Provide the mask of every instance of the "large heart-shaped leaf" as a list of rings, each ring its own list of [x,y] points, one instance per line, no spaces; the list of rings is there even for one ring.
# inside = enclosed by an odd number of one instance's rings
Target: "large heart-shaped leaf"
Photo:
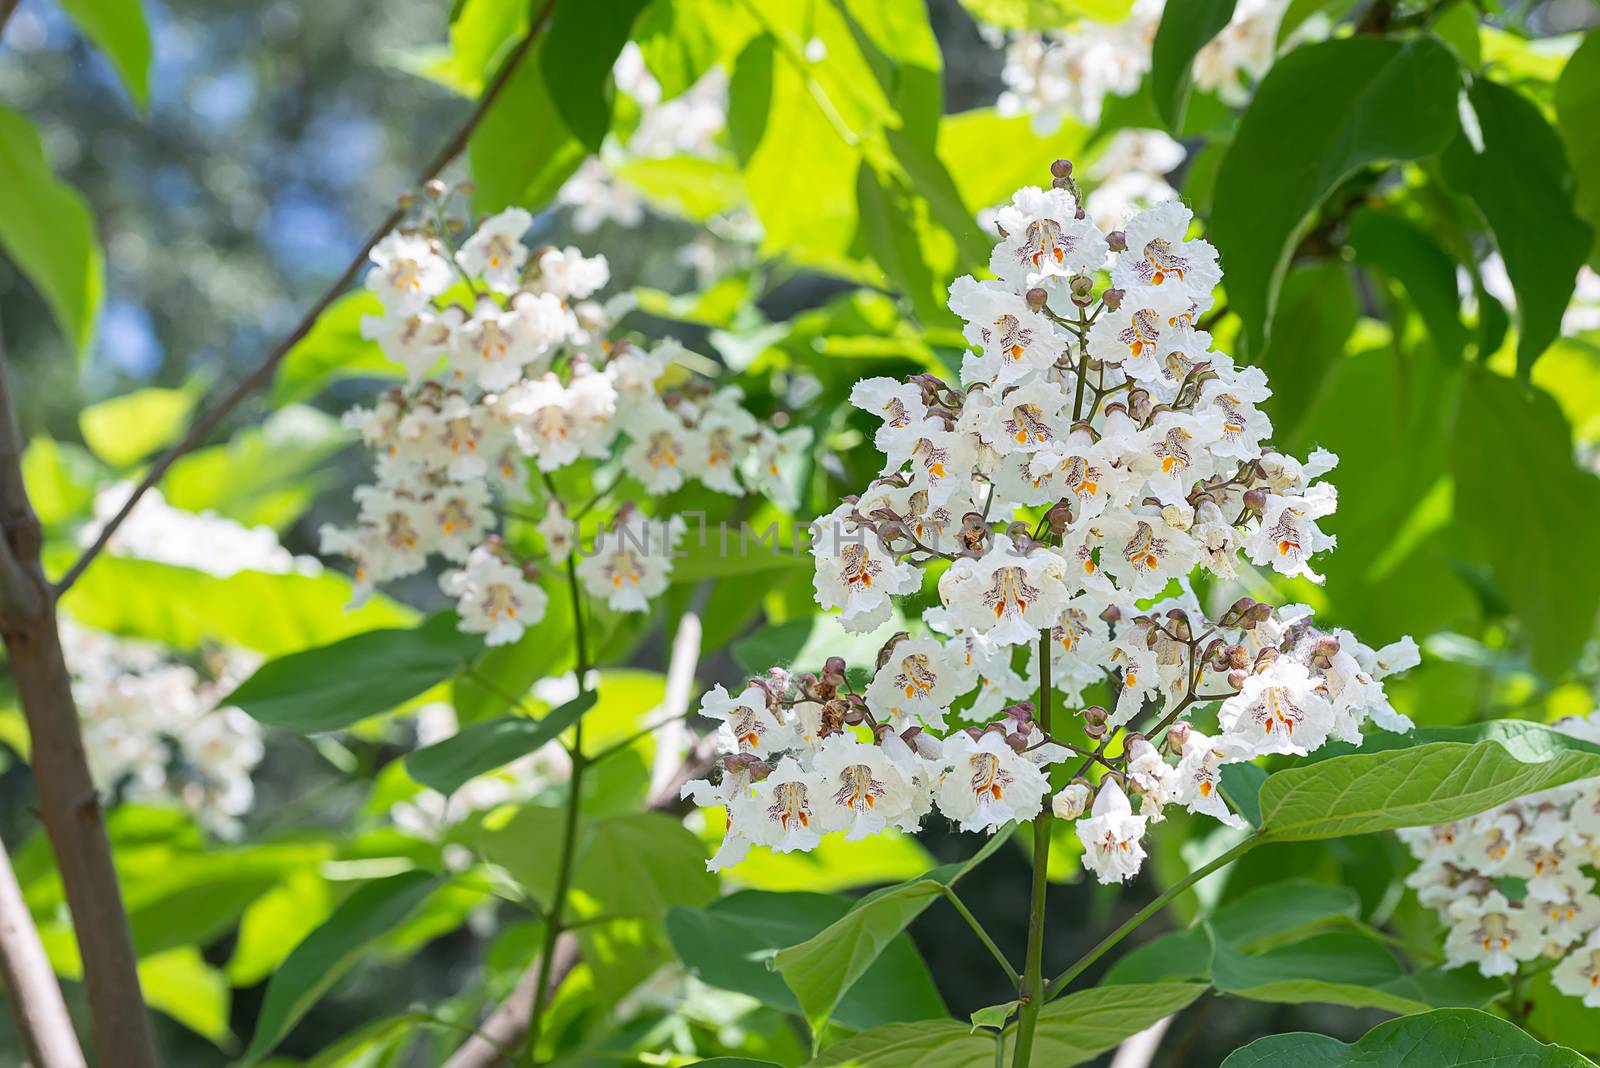
[[[1451,1068],[1465,1064],[1522,1068],[1593,1068],[1590,1061],[1567,1048],[1542,1044],[1512,1024],[1483,1012],[1469,1009],[1443,1009],[1390,1021],[1370,1031],[1357,1042],[1349,1045],[1327,1036],[1303,1032],[1264,1037],[1234,1052],[1223,1063],[1222,1068],[1354,1068],[1359,1065],[1404,1065],[1408,1068]]]

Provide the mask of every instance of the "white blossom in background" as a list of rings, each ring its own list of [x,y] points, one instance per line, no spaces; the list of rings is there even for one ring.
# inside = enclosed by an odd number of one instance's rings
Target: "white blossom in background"
[[[513,643],[544,617],[549,595],[539,584],[539,568],[574,566],[586,592],[620,612],[644,612],[667,588],[686,528],[680,517],[652,517],[625,501],[602,529],[582,538],[570,509],[544,481],[572,467],[614,460],[653,496],[695,481],[730,497],[756,490],[777,497],[795,480],[789,469],[810,444],[809,428],[779,430],[748,413],[740,390],[699,379],[677,364],[685,349],[670,340],[647,350],[611,337],[612,323],[630,304],[598,299],[610,278],[608,261],[573,248],[530,247],[531,215],[516,207],[484,219],[457,244],[436,230],[403,231],[371,269],[374,286],[391,285],[400,255],[455,263],[459,270],[448,288],[430,279],[423,302],[408,298],[362,326],[408,374],[407,383],[384,393],[371,408],[353,408],[343,419],[373,453],[373,481],[353,491],[359,512],[354,526],[322,528],[322,550],[353,559],[358,602],[377,586],[421,572],[436,555],[456,565],[439,576],[440,587],[455,603],[462,631],[483,634],[488,645]],[[543,552],[536,559],[520,559],[498,532],[507,511],[532,524]],[[420,354],[409,324],[427,322],[426,354]],[[133,521],[123,528],[124,538],[143,529]]]
[[[248,527],[220,515],[182,510],[168,504],[159,489],[153,487],[145,492],[106,546],[110,553],[195,569],[219,578],[245,571],[314,574],[321,568],[314,557],[297,557],[282,546],[273,530],[264,526]],[[80,544],[91,545],[104,525],[124,506],[134,486],[129,482],[117,482],[98,490],[93,503],[93,519],[79,530]]]
[[[264,755],[259,724],[240,710],[218,702],[257,667],[258,657],[219,649],[207,653],[204,674],[160,645],[118,638],[62,620],[63,650],[79,712],[85,752],[96,787],[110,797],[143,804],[174,804],[191,813],[202,826],[221,837],[235,837],[254,802],[252,774]]]
[[[885,460],[879,478],[812,525],[815,600],[853,634],[868,633],[893,619],[900,599],[935,593],[940,603],[883,644],[871,666],[829,657],[818,675],[776,666],[732,696],[717,688],[702,701],[701,713],[721,722],[722,775],[684,788],[697,805],[726,809],[728,832],[712,868],[737,864],[752,846],[805,851],[834,831],[855,838],[892,826],[910,830],[934,814],[979,834],[1038,817],[1051,790],[1050,769],[1072,759],[1083,763],[1050,801],[1052,812],[1076,821],[1088,868],[1108,883],[1135,878],[1147,853],[1143,839],[1174,804],[1240,828],[1222,789],[1224,767],[1271,754],[1307,754],[1336,737],[1359,745],[1365,730],[1410,728],[1386,697],[1383,678],[1417,663],[1413,642],[1370,649],[1349,632],[1318,629],[1305,606],[1275,608],[1247,597],[1203,607],[1188,582],[1197,567],[1222,587],[1250,562],[1285,576],[1314,576],[1309,562],[1334,542],[1320,527],[1338,500],[1323,476],[1337,459],[1318,449],[1303,463],[1272,449],[1266,376],[1216,350],[1202,324],[1222,274],[1215,248],[1191,234],[1191,212],[1170,199],[1137,212],[1109,234],[1089,218],[1065,165],[1050,189],[1025,188],[996,213],[995,281],[955,280],[948,299],[970,345],[955,385],[929,374],[860,380],[850,392]],[[1034,717],[1040,656],[1048,656],[1056,708],[1048,735]],[[1113,708],[1078,708],[1085,688],[1110,679]],[[1187,711],[1210,706],[1220,729],[1207,736],[1188,724]],[[929,562],[944,565],[936,583],[926,581]]]
[[[1512,975],[1523,964],[1543,958],[1556,962],[1550,974],[1555,989],[1592,1007],[1600,1007],[1600,888],[1592,874],[1594,861],[1600,856],[1600,778],[1579,781],[1525,797],[1452,824],[1397,831],[1419,864],[1406,881],[1423,904],[1434,909],[1448,929],[1444,946],[1449,967],[1474,966],[1485,976]],[[1600,741],[1600,714],[1558,721],[1554,728],[1587,741]]]

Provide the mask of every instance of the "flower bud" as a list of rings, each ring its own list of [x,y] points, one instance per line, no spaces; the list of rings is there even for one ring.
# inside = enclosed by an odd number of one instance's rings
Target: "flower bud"
[[[423,191],[431,198],[438,199],[444,196],[447,191],[447,187],[444,182],[438,179],[431,179],[423,187]]]
[[[1192,734],[1192,726],[1186,721],[1179,721],[1172,724],[1165,737],[1164,744],[1170,753],[1181,756]]]
[[[1245,683],[1248,678],[1248,674],[1243,670],[1236,669],[1228,673],[1227,678],[1227,683],[1230,688],[1237,691],[1242,689]]]
[[[1006,739],[1007,745],[1019,754],[1023,753],[1027,748],[1029,744],[1028,738],[1025,734],[1015,731],[1006,734]]]
[[[1071,299],[1074,305],[1081,307],[1088,307],[1093,301],[1093,292],[1094,282],[1093,278],[1085,274],[1079,274],[1072,277],[1069,283]]]
[[[1071,177],[1073,172],[1073,164],[1069,159],[1059,158],[1050,163],[1050,171],[1053,178],[1063,179]]]
[[[1272,616],[1272,606],[1263,602],[1256,602],[1246,616],[1251,626],[1267,622]]]
[[[1040,287],[1034,287],[1027,290],[1025,297],[1028,307],[1035,312],[1042,310],[1048,303],[1048,294],[1046,290]]]
[[[1077,819],[1087,810],[1091,795],[1090,786],[1081,780],[1074,780],[1053,796],[1051,804],[1055,817],[1065,820]]]
[[[1102,295],[1102,302],[1108,310],[1116,311],[1125,297],[1125,290],[1113,287],[1106,290]]]
[[[1032,702],[1024,700],[1013,703],[1002,709],[1002,715],[1011,718],[1019,723],[1024,724],[1030,723],[1033,719],[1035,709]]]
[[[1113,230],[1106,235],[1107,239],[1108,247],[1111,252],[1119,252],[1126,249],[1126,236],[1124,231],[1120,230]]]
[[[842,678],[846,672],[847,666],[846,662],[842,657],[835,655],[827,658],[824,665],[824,674],[838,676]]]
[[[909,639],[909,632],[901,631],[896,633],[887,639],[877,654],[875,666],[881,670],[891,657],[895,647],[900,641]]]
[[[1073,517],[1073,512],[1071,504],[1068,500],[1061,500],[1050,508],[1047,512],[1045,518],[1048,528],[1052,534],[1060,536],[1070,527]]]
[[[1258,487],[1254,487],[1244,493],[1243,502],[1246,509],[1259,516],[1264,509],[1266,502],[1266,493]]]

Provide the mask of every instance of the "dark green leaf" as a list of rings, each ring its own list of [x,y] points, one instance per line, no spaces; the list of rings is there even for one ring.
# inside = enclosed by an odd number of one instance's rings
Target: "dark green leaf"
[[[1556,86],[1555,103],[1558,129],[1563,139],[1577,187],[1574,203],[1578,213],[1596,230],[1600,232],[1600,124],[1596,123],[1595,116],[1600,113],[1600,31],[1591,30],[1569,59]]]
[[[1255,952],[1298,939],[1313,930],[1335,923],[1355,920],[1359,913],[1359,896],[1349,888],[1293,879],[1255,888],[1218,909],[1209,922],[1218,939],[1241,951]]]
[[[547,92],[568,129],[592,152],[598,152],[611,125],[612,109],[609,86],[613,64],[629,37],[635,17],[647,6],[648,0],[613,0],[607,3],[595,3],[590,0],[559,0],[551,17],[539,58]]]
[[[1527,630],[1534,667],[1552,679],[1559,678],[1581,655],[1600,605],[1600,570],[1588,565],[1572,540],[1575,532],[1600,530],[1600,481],[1575,464],[1569,428],[1556,403],[1545,392],[1481,372],[1465,381],[1456,420],[1454,460],[1456,518],[1487,560],[1497,586]]]
[[[369,945],[403,923],[437,887],[440,881],[429,873],[412,871],[367,884],[342,903],[327,920],[297,946],[268,984],[253,1038],[242,1060],[247,1065],[256,1063],[275,1047],[305,1014],[351,968]]]
[[[1260,350],[1276,305],[1278,290],[1294,250],[1324,198],[1350,175],[1375,162],[1419,159],[1443,148],[1456,124],[1457,63],[1451,51],[1427,35],[1402,41],[1363,35],[1300,47],[1278,61],[1260,84],[1218,174],[1209,232],[1221,253],[1230,305],[1243,319],[1252,349]]]
[[[1264,406],[1281,441],[1293,435],[1326,381],[1340,366],[1345,354],[1345,343],[1355,327],[1359,308],[1347,268],[1341,263],[1320,263],[1296,267],[1286,277],[1273,315],[1268,344],[1259,357],[1250,360],[1264,369],[1272,384],[1273,394]]]
[[[1451,1068],[1467,1064],[1524,1068],[1592,1068],[1588,1060],[1566,1048],[1542,1044],[1512,1024],[1483,1012],[1469,1009],[1442,1009],[1386,1022],[1371,1030],[1355,1044],[1347,1044],[1326,1036],[1303,1032],[1269,1036],[1233,1052],[1223,1063],[1222,1068],[1353,1068],[1357,1066],[1403,1065],[1407,1068]]]
[[[1451,363],[1458,362],[1471,336],[1460,320],[1460,305],[1455,262],[1426,231],[1391,212],[1360,210],[1350,219],[1349,240],[1359,262],[1379,268],[1400,284],[1416,307],[1440,357]]]
[[[413,629],[368,631],[327,645],[295,653],[267,662],[226,699],[261,722],[305,733],[341,729],[372,715],[387,712],[466,668],[482,647],[481,636],[460,633],[454,613],[440,613]]]
[[[1191,70],[1194,59],[1201,49],[1227,25],[1233,16],[1237,0],[1191,0],[1166,6],[1151,48],[1151,68],[1149,77],[1157,108],[1169,129],[1178,130],[1181,126],[1191,86]]]
[[[469,726],[450,738],[409,754],[405,760],[408,773],[417,781],[449,796],[468,781],[536,751],[574,724],[585,711],[594,705],[598,695],[591,690],[555,709],[537,721],[523,716],[507,716]]]
[[[92,216],[82,195],[52,174],[38,133],[23,115],[0,105],[0,205],[0,248],[41,293],[61,328],[80,356],[88,349],[103,297],[103,259]]]
[[[1481,78],[1473,83],[1468,96],[1481,128],[1483,148],[1480,153],[1463,131],[1443,154],[1444,176],[1453,187],[1471,198],[1482,213],[1498,247],[1516,296],[1518,333],[1517,360],[1518,374],[1526,380],[1534,362],[1559,335],[1562,317],[1574,289],[1578,269],[1588,257],[1595,241],[1594,231],[1573,211],[1573,180],[1561,141],[1534,103],[1515,90]]]
[[[805,941],[845,916],[854,902],[841,896],[801,892],[779,893],[747,889],[721,899],[702,909],[674,908],[667,915],[667,931],[679,959],[703,982],[754,997],[772,1007],[798,1014],[801,1006],[780,975],[769,968],[769,961],[780,949]],[[894,937],[851,988],[854,993],[840,1004],[834,1019],[843,1026],[858,1029],[943,1015],[945,1010],[927,968],[907,934]]]

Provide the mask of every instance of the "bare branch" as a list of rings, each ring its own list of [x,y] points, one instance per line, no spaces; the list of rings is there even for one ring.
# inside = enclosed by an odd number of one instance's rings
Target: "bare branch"
[[[243,400],[267,384],[284,358],[305,337],[320,316],[358,278],[372,250],[380,240],[404,219],[405,209],[397,208],[375,228],[341,274],[261,363],[193,424],[182,440],[153,463],[119,510],[103,525],[96,538],[60,579],[55,589],[58,595],[71,587],[93,560],[103,550],[147,490],[157,484],[176,460],[200,445]],[[460,152],[546,24],[556,0],[546,0],[531,21],[529,29],[482,92],[473,110],[418,176],[418,187],[437,176]]]
[[[77,711],[60,642],[53,593],[40,563],[41,528],[27,495],[20,463],[20,437],[9,387],[8,363],[0,336],[0,525],[2,529],[0,622],[13,680],[32,740],[31,760],[42,819],[56,857],[82,959],[95,1049],[106,1068],[157,1068],[154,1040],[141,992],[135,953],[100,802],[86,761]]]
[[[10,996],[26,1053],[38,1068],[85,1068],[86,1063],[61,992],[11,866],[4,844],[0,841],[0,979]]]

